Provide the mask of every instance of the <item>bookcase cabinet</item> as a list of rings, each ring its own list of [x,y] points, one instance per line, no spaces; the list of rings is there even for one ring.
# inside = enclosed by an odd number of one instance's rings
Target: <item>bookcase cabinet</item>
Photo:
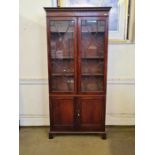
[[[44,8],[46,12],[47,26],[48,59],[48,68],[49,90],[50,125],[49,138],[53,138],[53,135],[60,134],[101,134],[103,139],[106,137],[105,128],[106,97],[107,66],[107,58],[108,50],[107,52],[108,38],[108,22],[110,7],[97,7],[99,8],[90,7],[88,8]]]

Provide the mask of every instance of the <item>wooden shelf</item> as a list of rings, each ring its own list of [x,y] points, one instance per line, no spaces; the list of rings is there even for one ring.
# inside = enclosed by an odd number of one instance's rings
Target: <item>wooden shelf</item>
[[[96,33],[96,31],[92,31],[88,32],[87,30],[81,32],[87,34],[93,33]],[[101,34],[106,32],[105,31],[99,31],[98,30],[97,35],[103,35]]]
[[[81,76],[92,76],[90,77],[97,76],[104,76],[104,74],[100,73],[91,73],[93,74],[87,73],[82,73]]]
[[[57,34],[59,35],[60,32],[63,36],[65,33],[74,33],[74,31],[69,31],[65,32],[63,31],[56,32],[58,31],[50,31],[51,35],[52,33]]]
[[[93,60],[104,59],[104,57],[81,57],[81,59],[88,60]],[[53,60],[73,60],[75,58],[71,57],[65,57],[61,58],[50,58]]]
[[[84,59],[88,60],[86,59],[90,60],[94,60],[98,59],[96,60],[100,59],[104,59],[104,57],[82,57],[80,58],[86,60]]]
[[[55,73],[51,75],[54,76],[61,76],[59,77],[68,76],[74,76],[74,73]]]
[[[50,58],[53,60],[73,60],[75,58],[71,57],[65,57],[61,58]]]

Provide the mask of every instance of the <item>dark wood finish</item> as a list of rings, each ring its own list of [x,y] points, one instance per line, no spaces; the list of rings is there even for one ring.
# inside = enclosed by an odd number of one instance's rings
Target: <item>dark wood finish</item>
[[[50,131],[48,137],[50,138],[48,139],[53,139],[53,135]]]
[[[106,139],[107,138],[106,133],[102,133],[102,135],[101,133],[102,139]]]
[[[104,97],[80,97],[79,100],[80,107],[79,111],[80,123],[80,130],[95,131],[104,131],[104,124],[105,112],[105,108]]]
[[[56,8],[44,7],[45,11],[46,11],[46,15],[50,17],[75,17],[82,16],[80,17],[84,16],[82,17],[91,16],[89,17],[96,16],[94,17],[103,16],[107,17],[109,16],[109,12],[111,8],[112,7],[87,7],[89,8],[83,7],[71,7],[73,8],[66,7]]]
[[[74,98],[72,97],[51,97],[50,102],[51,100],[50,106],[52,113],[52,117],[51,119],[52,123],[51,121],[52,126],[51,126],[53,130],[61,130],[63,127],[63,130],[69,130],[74,129],[74,115],[75,111],[74,113],[75,108],[74,103]]]
[[[100,134],[104,140],[106,138],[105,127],[106,98],[107,64],[107,57],[108,53],[107,49],[108,43],[108,20],[110,7],[97,7],[81,8],[75,7],[77,8],[45,8],[47,20],[47,34],[48,56],[48,68],[49,90],[50,121],[49,139],[53,138],[53,135],[60,134]],[[101,52],[101,56],[97,54]],[[82,23],[84,23],[83,28]]]

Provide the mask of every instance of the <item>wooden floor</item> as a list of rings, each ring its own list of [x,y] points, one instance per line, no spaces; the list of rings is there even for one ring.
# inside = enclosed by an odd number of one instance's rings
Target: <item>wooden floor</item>
[[[20,132],[20,155],[134,155],[135,153],[135,144],[134,127],[120,127],[112,126],[106,128],[107,134],[107,139],[105,140],[101,139],[101,137],[96,135],[90,135],[92,136],[87,135],[83,136],[83,135],[68,135],[62,136],[64,135],[55,136],[54,139],[48,139],[48,134],[49,128],[47,127],[21,127]]]

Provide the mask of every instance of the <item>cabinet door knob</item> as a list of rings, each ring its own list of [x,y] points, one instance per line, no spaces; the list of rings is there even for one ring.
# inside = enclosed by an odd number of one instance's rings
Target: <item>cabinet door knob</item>
[[[80,115],[78,112],[77,116],[79,117]]]

